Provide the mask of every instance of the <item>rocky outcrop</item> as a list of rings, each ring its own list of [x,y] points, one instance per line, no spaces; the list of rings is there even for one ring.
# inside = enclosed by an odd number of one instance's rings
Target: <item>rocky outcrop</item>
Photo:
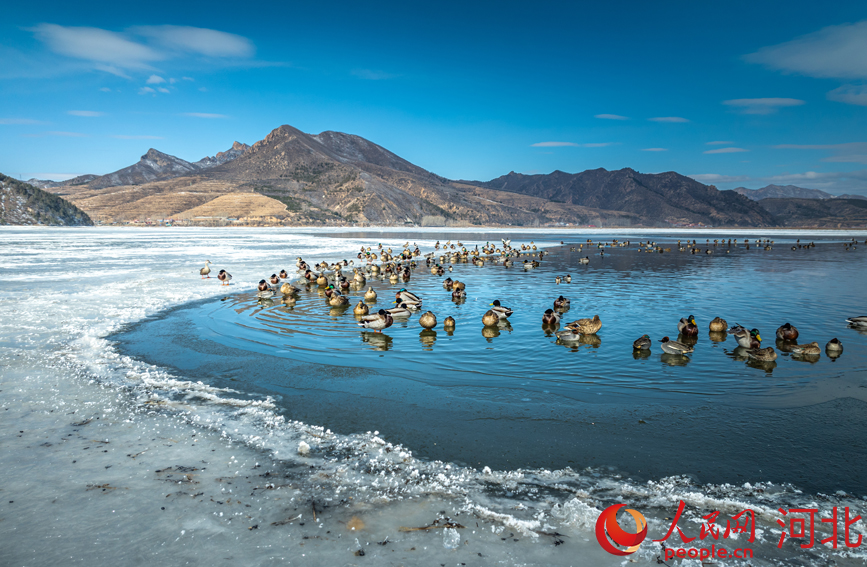
[[[47,225],[70,226],[92,226],[93,222],[87,214],[74,205],[58,196],[31,185],[0,174],[0,225]]]

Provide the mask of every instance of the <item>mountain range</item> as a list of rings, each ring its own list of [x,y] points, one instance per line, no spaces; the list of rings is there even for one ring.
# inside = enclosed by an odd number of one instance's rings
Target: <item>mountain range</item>
[[[781,186],[771,184],[759,189],[753,190],[741,186],[732,190],[751,199],[756,201],[773,198],[818,199],[834,199],[838,198],[847,199],[863,199],[867,200],[867,197],[856,195],[834,195],[820,190],[803,188],[791,185]]]
[[[553,224],[611,226],[774,226],[791,222],[837,222],[836,213],[851,214],[851,209],[813,210],[808,215],[784,213],[785,223],[759,201],[743,195],[743,191],[721,191],[677,173],[644,174],[628,168],[614,171],[598,169],[572,174],[557,171],[544,175],[524,175],[513,172],[490,181],[450,180],[419,167],[371,141],[355,135],[329,131],[312,136],[285,124],[251,146],[237,142],[228,150],[192,163],[151,148],[136,164],[106,175],[82,176],[64,183],[33,181],[66,198],[98,220],[112,222],[152,219],[186,219],[192,222],[226,223],[236,219],[249,224],[347,224],[496,225],[535,226]]]

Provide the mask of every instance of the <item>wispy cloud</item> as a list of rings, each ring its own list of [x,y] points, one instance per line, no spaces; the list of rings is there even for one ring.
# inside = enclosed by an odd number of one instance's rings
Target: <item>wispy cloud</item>
[[[711,173],[706,174],[699,174],[687,175],[690,177],[702,183],[708,184],[731,183],[740,183],[751,179],[747,176],[734,176]]]
[[[398,75],[379,70],[365,69],[353,69],[351,72],[352,75],[365,80],[385,80],[398,77]]]
[[[48,23],[42,23],[31,29],[36,38],[57,54],[93,62],[97,68],[114,74],[123,75],[120,69],[150,69],[152,63],[165,59],[165,55],[146,45],[133,41],[119,33],[92,27],[66,27]]]
[[[165,139],[161,136],[145,135],[112,135],[111,138],[126,140],[131,140],[152,139]]]
[[[153,74],[146,80],[146,84],[159,84],[167,82],[164,78],[155,74]]]
[[[153,88],[149,87],[141,87],[138,92],[140,94],[153,94],[156,92]]]
[[[723,101],[723,105],[733,107],[744,114],[756,114],[763,115],[775,113],[781,108],[804,105],[805,101],[799,99],[787,98],[755,98],[751,99],[735,99]]]
[[[790,73],[796,73],[819,78],[867,79],[867,19],[856,23],[831,26],[784,43],[763,48],[744,57],[746,61],[763,65],[769,68]]]
[[[25,137],[35,138],[48,136],[65,137],[87,137],[88,135],[83,133],[64,131],[48,131],[46,132],[28,134],[21,135]]]
[[[45,122],[37,120],[25,118],[0,118],[0,125],[35,125],[46,124]]]
[[[73,116],[82,117],[99,117],[104,115],[104,113],[97,111],[79,110],[71,110],[66,113]]]
[[[157,87],[157,91],[161,93],[168,94],[170,94],[171,91],[168,89],[164,87]]]
[[[721,148],[709,150],[702,152],[705,154],[720,154],[735,153],[748,152],[749,150],[741,148],[735,147],[724,147],[726,148]]]
[[[850,193],[867,194],[867,169],[845,172],[821,172],[809,171],[802,173],[786,173],[769,177],[763,178],[763,182],[774,184],[792,184],[808,188],[825,190],[833,194]]]
[[[205,113],[191,112],[189,113],[182,113],[178,115],[182,116],[199,118],[212,119],[219,119],[228,118],[228,115],[209,113]]]
[[[846,84],[828,92],[826,96],[830,100],[854,105],[867,106],[867,85],[850,85]]]
[[[867,164],[867,142],[852,142],[854,143],[830,144],[818,144],[806,145],[784,144],[773,146],[774,149],[815,150],[823,150],[832,152],[834,154],[821,160],[825,162],[848,163],[856,163]]]
[[[650,121],[664,123],[686,123],[690,121],[687,118],[672,116],[670,117],[655,117],[647,119]]]
[[[595,118],[609,120],[618,120],[622,121],[629,120],[629,117],[613,114],[598,114],[594,116]]]
[[[249,58],[255,54],[255,47],[249,39],[238,35],[211,29],[186,26],[161,25],[159,26],[143,26],[132,28],[129,32],[149,38],[160,47],[169,51],[192,53],[209,57],[222,58]]]
[[[578,143],[570,142],[548,141],[546,142],[542,142],[531,144],[531,147],[572,147],[591,148],[606,147],[614,144],[612,143]]]
[[[734,143],[735,142],[729,141],[710,141],[712,142],[707,142],[706,145],[730,145]]]
[[[666,148],[643,148],[645,149],[641,149],[641,151],[652,152],[661,152],[668,151],[668,149]]]

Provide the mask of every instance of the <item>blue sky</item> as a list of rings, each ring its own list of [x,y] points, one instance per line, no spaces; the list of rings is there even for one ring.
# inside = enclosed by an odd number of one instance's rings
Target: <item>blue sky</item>
[[[358,134],[431,171],[450,178],[487,180],[512,171],[527,173],[629,167],[644,172],[676,171],[723,188],[788,183],[840,193],[867,193],[867,5],[861,0],[798,5],[790,2],[546,3],[316,3],[171,3],[156,1],[146,3],[16,3],[5,6],[0,36],[0,171],[9,175],[58,179],[84,173],[106,173],[134,163],[150,147],[193,161],[226,149],[236,140],[252,144],[283,123],[314,134],[328,129]]]

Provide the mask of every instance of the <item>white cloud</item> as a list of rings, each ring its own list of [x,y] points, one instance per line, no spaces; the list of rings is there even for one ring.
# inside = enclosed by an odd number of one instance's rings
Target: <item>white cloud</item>
[[[355,69],[351,71],[352,75],[365,80],[385,80],[398,77],[398,75],[392,74],[384,71],[367,69]]]
[[[645,149],[641,149],[641,151],[652,152],[661,152],[668,151],[668,149],[666,148],[643,148]]]
[[[169,94],[170,92],[170,90],[166,88],[162,87],[159,87],[158,86],[157,91],[165,94]]]
[[[185,76],[181,78],[183,79],[181,80],[188,81],[195,81],[195,79],[190,77]]]
[[[867,20],[855,23],[831,26],[778,45],[766,47],[744,57],[747,61],[785,72],[796,73],[818,78],[866,79],[867,75]]]
[[[162,47],[171,50],[221,58],[243,58],[252,57],[255,53],[255,47],[249,39],[238,35],[211,29],[186,26],[163,25],[159,26],[142,26],[130,29],[133,33],[147,37]]]
[[[770,177],[764,178],[763,182],[774,184],[794,184],[802,187],[825,190],[833,194],[852,193],[867,194],[867,170],[858,170],[847,172],[821,172],[809,171],[802,173],[786,173]]]
[[[586,143],[582,144],[570,142],[547,141],[549,142],[542,142],[531,144],[531,147],[576,147],[589,148],[606,147],[614,144],[612,143]]]
[[[749,176],[734,176],[718,174],[695,174],[688,176],[702,183],[708,184],[729,183],[738,183],[750,180]]]
[[[104,115],[104,112],[81,110],[71,110],[66,113],[73,116],[82,117],[99,117]]]
[[[654,117],[647,120],[656,122],[665,123],[686,123],[690,121],[685,118],[681,117]]]
[[[148,46],[131,40],[118,33],[91,27],[65,27],[54,24],[42,23],[31,29],[37,39],[43,42],[54,52],[68,57],[86,60],[97,63],[97,68],[115,74],[120,74],[120,69],[149,69],[151,63],[164,59],[164,55]]]
[[[718,154],[735,153],[746,152],[750,150],[736,147],[726,147],[724,148],[720,148],[712,150],[708,150],[703,152],[705,154]]]
[[[147,79],[146,84],[159,84],[167,82],[164,78],[155,74],[153,74]]]
[[[154,89],[150,87],[141,87],[139,90],[139,94],[149,94],[156,93]]]
[[[190,113],[183,113],[179,115],[183,116],[200,118],[211,119],[217,119],[228,118],[228,116],[222,114],[204,113],[192,112]]]
[[[850,85],[846,84],[828,92],[826,96],[830,100],[854,105],[867,106],[867,85]]]
[[[600,119],[613,120],[621,120],[619,121],[629,120],[629,117],[619,115],[611,114],[598,114],[593,117]]]
[[[48,131],[40,133],[32,134],[23,134],[23,137],[34,138],[42,137],[46,136],[67,137],[87,137],[87,134],[75,132],[61,131]]]
[[[107,87],[102,87],[101,89],[100,87],[100,91],[105,92],[111,92],[111,89]]]
[[[208,89],[205,87],[200,87],[198,90],[201,92],[208,92]]]
[[[4,119],[0,119],[0,125],[33,125],[44,124],[45,122],[37,120],[24,118],[8,118]]]
[[[805,101],[799,99],[785,98],[757,98],[753,99],[735,99],[723,101],[723,104],[729,106],[737,108],[744,114],[759,114],[763,115],[767,114],[776,113],[780,108],[804,105]]]
[[[710,141],[712,142],[707,142],[706,145],[730,145],[734,143],[735,142],[729,141]]]
[[[827,162],[846,163],[856,163],[867,164],[867,143],[863,142],[855,142],[853,143],[831,144],[797,145],[793,144],[785,144],[773,146],[774,149],[816,150],[823,150],[832,151],[834,155],[825,158],[821,161]]]
[[[113,135],[110,137],[117,139],[129,140],[150,139],[165,139],[161,136],[143,135]]]

